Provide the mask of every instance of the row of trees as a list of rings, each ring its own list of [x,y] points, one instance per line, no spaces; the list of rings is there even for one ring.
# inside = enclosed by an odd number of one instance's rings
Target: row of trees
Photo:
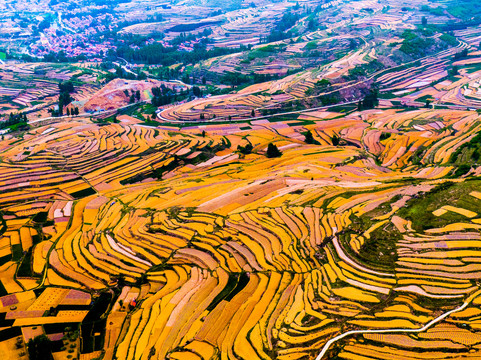
[[[156,87],[152,88],[152,95],[153,93],[152,104],[155,106],[161,106],[169,104],[174,102],[183,100],[189,96],[189,93],[186,91],[182,91],[179,93],[173,88],[169,88],[162,84],[160,87]],[[201,94],[200,90],[197,86],[193,86],[193,91],[194,95],[199,97]]]
[[[73,107],[71,111],[70,108],[68,108],[66,109],[66,113],[68,116],[73,115],[71,116],[78,115],[79,115],[79,109],[78,107],[74,107],[74,109]]]
[[[305,138],[305,142],[308,144],[314,144],[319,145],[320,143],[314,138],[312,132],[310,131],[308,131],[304,133]],[[331,139],[332,143],[334,146],[338,146],[340,144],[341,140],[341,138],[336,134],[334,134]]]
[[[67,81],[65,82],[60,82],[58,86],[60,91],[59,97],[58,112],[57,116],[62,116],[63,114],[63,108],[70,104],[73,100],[70,94],[74,92],[75,90],[73,83],[71,81]],[[67,114],[70,115],[70,113]]]
[[[3,121],[0,122],[0,129],[12,128],[14,130],[25,127],[28,128],[28,122],[26,114],[22,113],[15,114],[11,113],[10,113],[9,117],[7,120]]]
[[[297,31],[290,30],[297,22],[301,17],[301,15],[297,13],[288,11],[284,14],[280,20],[276,23],[275,28],[271,30],[270,34],[265,37],[260,36],[260,42],[266,42],[266,43],[278,41],[290,38],[297,36]]]
[[[274,80],[279,78],[279,74],[259,74],[253,72],[249,74],[243,74],[239,72],[234,72],[228,71],[220,78],[221,83],[229,85],[233,87],[243,85],[251,84],[255,84],[269,81]]]
[[[275,144],[271,143],[269,143],[267,148],[266,155],[269,158],[274,158],[279,157],[283,154],[282,153]],[[245,146],[239,145],[237,147],[237,151],[244,155],[252,154],[253,146],[251,143],[247,143]]]
[[[165,66],[181,63],[186,64],[195,64],[203,60],[223,55],[244,51],[244,50],[248,48],[242,45],[238,48],[226,48],[216,47],[207,51],[205,42],[202,41],[194,45],[194,50],[190,52],[184,51],[180,51],[175,47],[165,47],[159,43],[155,43],[141,47],[140,49],[134,49],[128,46],[122,46],[114,50],[109,50],[108,55],[114,57],[120,57],[125,59],[130,62],[135,62],[149,64],[159,64]]]
[[[131,94],[127,89],[123,91],[125,92],[124,93],[128,98],[129,96],[129,103],[131,104],[137,102],[141,100],[141,95],[140,90],[135,90],[137,91],[131,90]]]

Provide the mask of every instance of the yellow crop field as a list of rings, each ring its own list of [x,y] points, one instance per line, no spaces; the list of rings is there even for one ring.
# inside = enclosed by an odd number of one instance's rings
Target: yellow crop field
[[[0,141],[0,211],[1,308],[7,321],[33,333],[33,326],[49,330],[55,324],[82,330],[80,347],[102,340],[106,358],[129,359],[315,359],[327,345],[323,359],[421,359],[476,358],[472,352],[481,349],[478,293],[481,276],[481,181],[475,176],[454,176],[456,164],[448,159],[456,153],[456,140],[445,128],[456,129],[462,142],[471,137],[479,122],[472,112],[422,109],[409,111],[387,110],[345,114],[329,112],[304,115],[314,120],[284,120],[250,123],[248,132],[226,123],[166,129],[127,123],[98,124],[83,118],[69,124],[58,121],[39,127],[35,136]],[[163,110],[163,117],[194,117],[203,111],[221,114],[222,108],[210,108],[207,98]],[[269,101],[269,95],[244,94],[236,100],[227,97],[216,105],[255,106]],[[87,327],[97,310],[106,326],[89,335]],[[266,157],[269,143],[277,144],[281,157]],[[304,131],[310,130],[317,142],[309,144],[302,140]],[[244,155],[236,146],[252,144],[252,151]],[[20,160],[16,155],[30,149]]]

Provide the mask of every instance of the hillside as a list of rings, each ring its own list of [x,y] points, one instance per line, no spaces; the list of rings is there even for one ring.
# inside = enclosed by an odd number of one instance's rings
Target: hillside
[[[465,145],[472,144],[481,125],[476,112],[444,110],[369,110],[344,116],[338,113],[313,111],[291,121],[256,121],[235,125],[193,126],[180,132],[176,127],[157,129],[136,125],[108,124],[100,126],[84,119],[35,126],[20,139],[8,134],[0,144],[2,164],[0,174],[2,217],[2,301],[7,318],[23,329],[44,324],[82,323],[81,353],[104,349],[106,355],[121,358],[184,358],[193,354],[204,359],[214,358],[228,348],[242,358],[289,358],[295,354],[314,358],[328,339],[349,330],[419,328],[445,311],[454,309],[478,289],[479,263],[477,256],[480,205],[479,168],[456,166],[456,160]],[[339,341],[328,352],[348,360],[367,350],[374,359],[393,358],[401,350],[406,359],[415,358],[418,349],[437,349],[442,340],[444,353],[470,356],[477,343],[477,296],[466,307],[415,337],[407,335],[363,335]],[[98,300],[81,311],[66,312],[64,288],[78,289]],[[86,331],[92,311],[100,311],[105,322],[95,327],[100,334],[90,338]],[[32,301],[42,288],[51,293],[41,309],[55,309],[47,318]],[[273,142],[283,154],[276,158],[266,158],[266,147]],[[311,132],[314,144],[305,143],[305,131]],[[252,153],[244,155],[242,148],[251,143]],[[460,342],[458,337],[470,338],[469,342]]]
[[[7,359],[41,360],[432,360],[481,359],[481,14],[476,0],[448,0],[218,1],[72,0],[8,1],[0,4],[0,350]]]

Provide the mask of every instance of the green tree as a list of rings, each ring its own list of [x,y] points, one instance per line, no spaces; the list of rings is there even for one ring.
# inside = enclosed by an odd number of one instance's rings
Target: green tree
[[[357,48],[358,44],[356,40],[352,39],[350,39],[349,45],[349,49],[353,50]]]
[[[335,133],[332,138],[332,143],[334,146],[338,146],[340,142],[340,139]]]
[[[362,102],[360,111],[361,110],[368,109],[372,109],[379,105],[378,94],[377,89],[372,89],[369,94],[365,96]],[[359,103],[358,106],[359,108]]]
[[[311,131],[307,131],[305,134],[305,142],[308,144],[314,144],[315,142],[315,140],[313,136]]]
[[[200,88],[197,86],[193,86],[192,90],[194,95],[194,96],[199,97],[200,97],[202,93],[201,92]]]
[[[282,155],[282,152],[278,149],[276,145],[272,143],[269,143],[267,149],[266,155],[268,158],[272,158],[279,157]]]
[[[64,92],[71,93],[75,91],[75,89],[73,84],[71,81],[68,81],[64,82],[60,82],[58,86],[59,86],[59,88],[60,92]]]
[[[452,76],[457,75],[459,74],[459,70],[458,66],[454,65],[450,70],[450,75]]]
[[[29,360],[53,360],[52,351],[52,344],[46,335],[41,335],[29,340],[28,345]]]

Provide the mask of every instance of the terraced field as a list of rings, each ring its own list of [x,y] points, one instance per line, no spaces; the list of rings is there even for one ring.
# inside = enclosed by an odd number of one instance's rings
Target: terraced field
[[[61,120],[33,128],[21,136],[7,133],[0,142],[0,228],[1,314],[0,344],[5,344],[21,334],[26,338],[45,333],[52,341],[68,342],[70,348],[53,353],[60,357],[69,354],[82,358],[135,359],[313,359],[321,354],[323,359],[418,359],[420,353],[435,359],[479,358],[480,354],[481,202],[481,183],[475,163],[461,174],[457,158],[470,155],[465,144],[472,144],[481,125],[476,111],[426,110],[370,110],[345,114],[313,111],[286,122],[253,121],[237,126],[217,124],[179,129],[175,127],[153,127],[122,123],[92,123],[89,119]],[[275,143],[282,152],[281,158],[265,157],[268,144]],[[253,152],[245,155],[236,148],[251,143]],[[312,132],[315,144],[304,143],[304,131]]]
[[[481,359],[481,36],[477,6],[473,0],[414,1],[336,0],[289,2],[187,1],[158,4],[149,1],[93,2],[94,11],[58,2],[41,2],[46,21],[40,14],[31,25],[21,13],[31,12],[29,5],[8,0],[2,29],[29,28],[19,41],[3,31],[9,44],[0,56],[0,160],[0,352],[8,359],[35,359],[31,340],[46,343],[55,360],[270,360],[360,360]],[[92,23],[80,47],[107,43],[112,48],[72,62],[44,62],[29,55],[28,37],[68,36],[77,21]],[[94,14],[115,14],[116,27]],[[19,55],[13,51],[17,45],[25,48]]]
[[[58,103],[59,95],[59,83],[74,79],[76,88],[72,98],[76,106],[82,108],[84,103],[101,88],[96,79],[102,72],[95,68],[95,63],[86,62],[82,64],[56,64],[42,63],[0,64],[0,115],[5,117],[11,113],[26,112],[31,120],[51,115],[47,110],[52,108]]]

